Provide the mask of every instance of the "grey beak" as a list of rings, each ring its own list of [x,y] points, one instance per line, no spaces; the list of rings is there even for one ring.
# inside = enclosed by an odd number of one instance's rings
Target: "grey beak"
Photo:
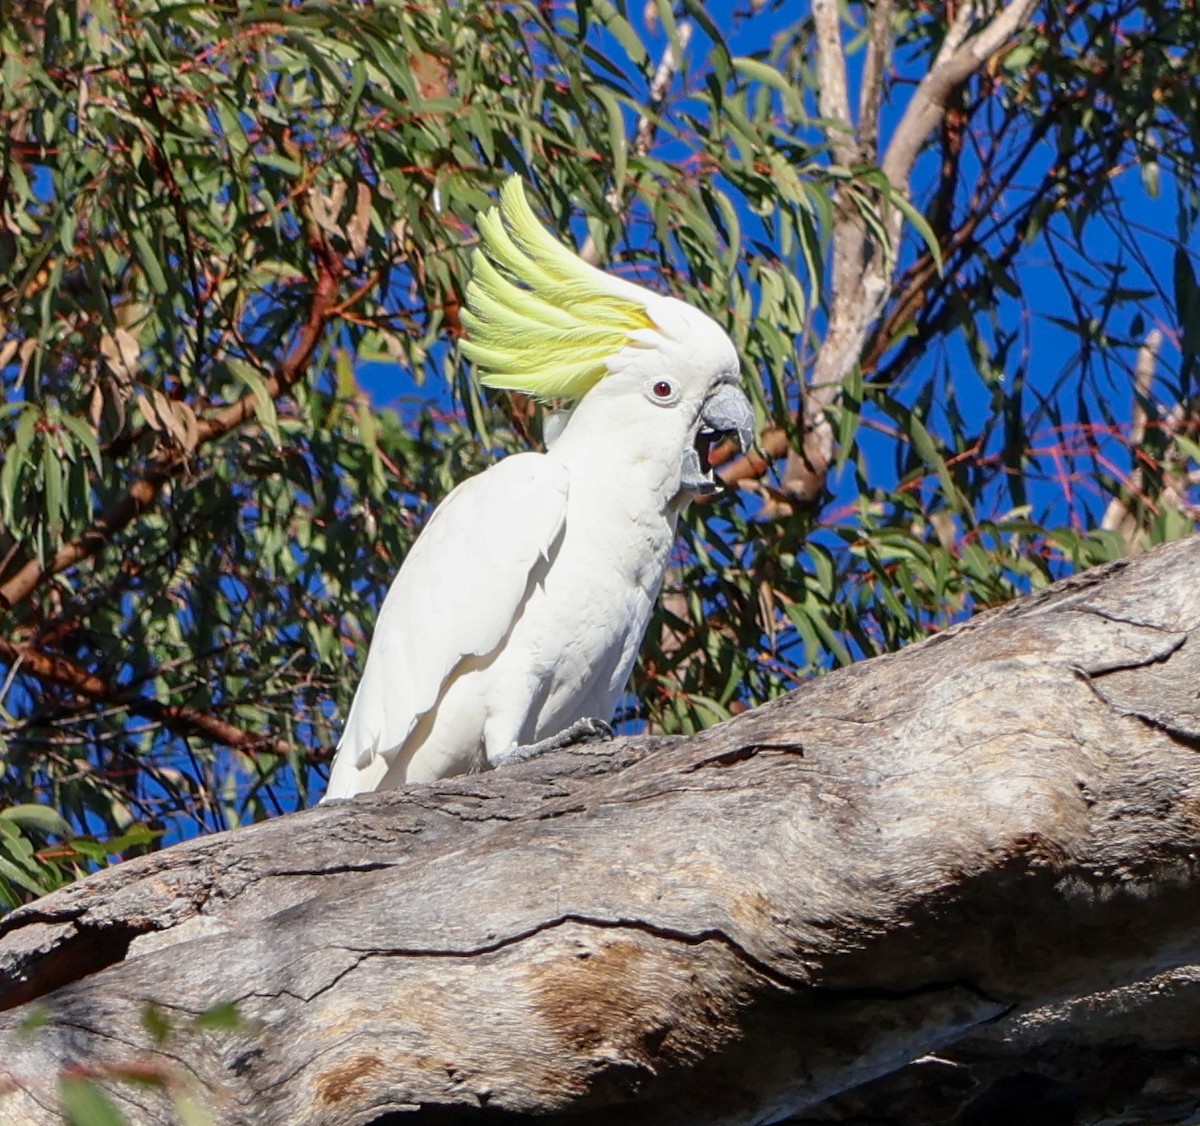
[[[735,437],[742,452],[748,450],[754,439],[755,421],[752,405],[743,393],[734,386],[724,383],[705,403],[701,410],[694,444],[685,448],[682,458],[681,488],[692,495],[710,495],[720,491],[707,458],[709,450],[727,436]]]
[[[746,452],[754,441],[755,419],[752,405],[739,388],[729,384],[724,384],[705,403],[700,416],[701,428],[736,437],[741,451]]]

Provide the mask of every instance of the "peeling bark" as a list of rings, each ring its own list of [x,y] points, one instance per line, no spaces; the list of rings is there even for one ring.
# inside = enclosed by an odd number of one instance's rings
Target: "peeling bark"
[[[99,874],[0,920],[0,1104],[12,1124],[55,1123],[55,1080],[68,1067],[100,1082],[132,1123],[169,1121],[172,1090],[123,1081],[132,1069],[167,1075],[225,1124],[505,1121],[534,1112],[548,1122],[742,1123],[859,1112],[873,1083],[911,1083],[917,1056],[972,1051],[1019,1057],[1034,1035],[1018,1015],[1200,962],[1200,757],[1200,536],[1066,581],[904,651],[819,678],[786,697],[689,739],[632,739],[575,749],[503,771],[355,799],[175,847]],[[199,1025],[198,1013],[234,1001],[244,1023],[226,1032]]]

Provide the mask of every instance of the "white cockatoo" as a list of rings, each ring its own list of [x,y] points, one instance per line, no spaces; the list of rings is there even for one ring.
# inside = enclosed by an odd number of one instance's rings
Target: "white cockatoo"
[[[752,438],[754,412],[738,387],[739,359],[727,334],[703,312],[594,268],[549,235],[533,213],[515,176],[502,189],[500,206],[479,218],[481,241],[462,319],[468,334],[461,351],[480,368],[485,385],[574,403],[549,431],[547,451],[513,454],[459,485],[438,507],[408,554],[380,610],[365,668],[331,770],[327,799],[481,770],[518,760],[607,726],[628,679],[662,582],[680,513],[694,496],[715,489],[706,454],[718,436],[733,435],[745,450]]]

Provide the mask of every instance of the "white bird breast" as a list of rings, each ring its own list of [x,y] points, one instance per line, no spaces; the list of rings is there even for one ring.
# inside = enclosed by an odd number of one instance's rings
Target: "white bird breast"
[[[610,717],[631,671],[656,598],[675,531],[675,512],[652,494],[644,480],[622,480],[637,467],[612,466],[607,458],[573,458],[569,467],[552,453],[513,455],[460,486],[441,505],[410,552],[382,607],[366,666],[335,761],[327,798],[482,769],[491,755],[553,735],[583,716]]]

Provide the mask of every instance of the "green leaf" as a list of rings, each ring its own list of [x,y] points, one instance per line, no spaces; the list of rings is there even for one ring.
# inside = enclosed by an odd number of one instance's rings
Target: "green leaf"
[[[99,444],[94,433],[83,419],[69,413],[64,413],[60,420],[82,444],[92,460],[97,475],[103,474],[103,462]]]
[[[939,241],[928,221],[911,203],[902,191],[890,190],[888,194],[888,201],[900,210],[919,235],[929,251],[939,274],[943,274],[945,265]]]
[[[158,256],[151,245],[148,237],[141,227],[132,227],[129,233],[138,261],[156,294],[165,295],[169,288],[167,280]]]
[[[1195,355],[1200,349],[1200,291],[1189,251],[1183,247],[1177,247],[1174,254],[1174,295],[1176,316],[1183,330],[1182,348],[1185,353]]]
[[[53,888],[49,883],[41,882],[22,867],[13,862],[13,855],[10,851],[8,856],[0,854],[0,878],[8,880],[35,896],[40,897]],[[0,841],[0,850],[7,850],[8,842]]]
[[[254,368],[242,361],[230,357],[228,364],[230,369],[250,390],[254,398],[254,406],[256,418],[277,449],[282,448],[282,440],[279,422],[274,401],[263,380]]]
[[[635,66],[648,76],[652,66],[650,57],[640,38],[624,16],[610,0],[595,0],[594,5],[598,18],[608,32],[613,36]]]
[[[838,429],[836,467],[839,473],[844,469],[851,455],[861,420],[863,400],[863,382],[861,369],[856,364],[847,377],[835,416]]]
[[[751,57],[739,56],[731,59],[733,68],[751,80],[764,84],[780,95],[785,108],[792,120],[807,120],[803,104],[794,84],[774,67]]]
[[[246,1026],[246,1018],[240,1013],[235,1002],[227,1002],[211,1006],[196,1016],[194,1026],[199,1029],[227,1031],[236,1031]]]
[[[171,1018],[159,1007],[152,1004],[148,1004],[143,1007],[142,1016],[142,1025],[156,1045],[162,1046],[170,1037],[172,1030]]]
[[[140,822],[132,825],[121,834],[104,842],[105,853],[109,856],[120,855],[130,849],[144,847],[163,837],[163,831],[153,829],[148,825]]]
[[[914,412],[905,420],[915,450],[923,463],[933,469],[938,477],[942,492],[948,504],[954,511],[965,514],[968,507],[955,484],[944,457],[940,453],[932,436]]]
[[[72,834],[71,826],[58,811],[48,806],[29,803],[19,803],[0,810],[0,819],[22,827],[36,829],[51,834],[69,838]]]
[[[48,448],[44,450],[42,465],[44,478],[45,516],[46,522],[51,538],[56,541],[61,537],[64,524],[65,508],[63,466],[56,451]]]
[[[609,145],[613,162],[612,166],[613,190],[619,194],[623,189],[626,174],[627,160],[626,128],[620,104],[612,93],[603,87],[598,87],[595,92],[605,109],[608,121]]]
[[[96,1083],[89,1079],[80,1077],[68,1077],[61,1080],[59,1086],[60,1109],[66,1122],[71,1126],[126,1126],[126,1120]]]

